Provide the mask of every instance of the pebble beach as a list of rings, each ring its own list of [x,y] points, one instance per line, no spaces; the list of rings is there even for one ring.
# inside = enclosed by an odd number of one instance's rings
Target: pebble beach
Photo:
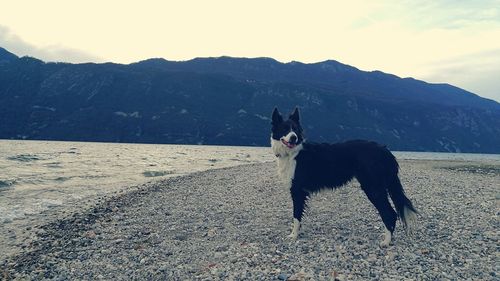
[[[253,164],[199,172],[136,186],[124,192],[100,198],[93,204],[73,213],[27,231],[33,233],[20,243],[18,251],[0,261],[0,279],[35,280],[314,280],[498,280],[500,269],[499,257],[500,167],[497,163],[450,161],[402,160],[400,176],[407,194],[419,211],[418,222],[411,234],[405,233],[398,221],[392,244],[386,248],[379,247],[384,228],[380,218],[355,181],[333,192],[323,192],[312,197],[298,241],[287,240],[292,220],[292,203],[288,192],[279,183],[274,163]]]

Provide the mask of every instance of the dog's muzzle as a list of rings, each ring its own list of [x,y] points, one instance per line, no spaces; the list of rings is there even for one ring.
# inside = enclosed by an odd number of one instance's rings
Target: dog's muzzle
[[[293,140],[291,137],[290,142],[285,141],[287,140],[281,139],[281,141],[282,143],[286,146],[291,149],[295,147],[297,145],[296,140],[296,136]]]

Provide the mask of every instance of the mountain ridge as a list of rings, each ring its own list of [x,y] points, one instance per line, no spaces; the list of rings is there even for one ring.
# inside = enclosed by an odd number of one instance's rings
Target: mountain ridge
[[[1,47],[0,48],[0,63],[4,62],[8,62],[12,61],[19,58],[14,54]]]
[[[13,58],[0,64],[0,138],[160,143],[240,145],[269,145],[269,115],[275,105],[285,112],[297,105],[301,106],[305,130],[311,140],[332,142],[355,138],[364,138],[379,141],[396,150],[468,152],[500,153],[500,104],[448,84],[431,84],[411,78],[402,78],[378,71],[366,72],[333,60],[309,64],[297,62],[282,63],[270,58],[201,58],[178,62],[161,59],[149,59],[129,64],[103,63],[48,63],[29,57]]]
[[[443,83],[429,83],[409,77],[404,78],[377,70],[373,71],[364,71],[352,66],[347,65],[334,60],[328,60],[320,62],[312,63],[291,62],[285,63],[280,62],[271,58],[262,57],[256,58],[234,58],[223,56],[221,57],[197,58],[184,61],[170,61],[162,58],[158,59],[149,59],[130,64],[134,66],[139,66],[154,67],[165,70],[179,71],[179,70],[200,72],[205,73],[222,73],[254,79],[261,80],[273,75],[280,77],[273,77],[273,80],[277,80],[289,82],[299,83],[305,80],[309,83],[315,83],[319,85],[332,85],[327,83],[328,77],[334,73],[340,73],[347,75],[358,72],[362,74],[364,79],[373,80],[377,78],[382,78],[388,81],[392,80],[397,82],[406,81],[417,84],[421,87],[439,87],[442,89],[432,91],[435,93],[441,91],[452,91],[457,94],[483,98],[483,106],[487,103],[497,108],[499,103],[493,100],[481,97],[473,93],[449,84]],[[300,76],[296,75],[286,76],[292,70],[288,69],[263,73],[257,66],[263,62],[272,63],[271,69],[294,67],[298,65],[304,69]],[[238,68],[238,72],[232,69],[221,70],[227,62],[233,63],[234,60],[246,63],[250,62],[255,64],[246,67],[251,69],[249,70]],[[311,69],[318,66],[322,69],[314,71],[314,78],[308,77],[304,78],[304,75],[312,76]],[[460,104],[463,105],[470,105],[467,101]],[[317,72],[323,72],[322,75]],[[476,103],[472,102],[472,106]],[[259,74],[254,73],[259,71]]]

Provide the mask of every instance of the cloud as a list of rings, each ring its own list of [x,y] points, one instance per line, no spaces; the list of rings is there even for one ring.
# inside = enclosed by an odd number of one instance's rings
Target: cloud
[[[379,6],[380,8],[373,11],[370,17],[379,20],[391,20],[396,19],[407,27],[418,30],[439,29],[463,29],[483,27],[487,29],[500,26],[500,1],[496,0],[469,1],[463,0],[422,0],[418,1],[406,0],[388,0]]]
[[[449,83],[488,98],[500,101],[500,87],[498,77],[500,77],[500,41],[495,39],[500,37],[500,0],[473,1],[451,0],[424,0],[420,1],[400,0],[387,0],[379,2],[364,16],[353,22],[350,34],[358,34],[357,38],[370,39],[371,43],[365,41],[360,44],[351,44],[352,54],[356,54],[357,58],[349,57],[349,54],[342,54],[342,58],[350,58],[347,62],[363,69],[373,70],[378,69],[404,77],[409,76],[430,82]],[[363,56],[371,52],[375,54],[371,57]],[[355,49],[361,45],[364,49]]]
[[[80,50],[59,45],[51,45],[39,47],[33,45],[25,41],[17,35],[12,33],[7,27],[0,25],[0,46],[19,56],[31,56],[45,61],[62,62],[82,63],[83,62],[102,62],[103,60],[97,56],[91,54]]]
[[[469,54],[435,62],[434,64],[428,66],[429,73],[418,78],[431,82],[445,82],[465,89],[472,92],[493,100],[500,101],[500,88],[498,84],[498,77],[500,77],[500,49],[494,49],[485,51]]]

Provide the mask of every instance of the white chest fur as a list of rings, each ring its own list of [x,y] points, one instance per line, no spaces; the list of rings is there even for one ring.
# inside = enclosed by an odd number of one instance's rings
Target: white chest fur
[[[284,185],[284,187],[288,189],[291,188],[292,181],[294,177],[296,165],[296,160],[289,156],[284,156],[286,157],[278,157],[277,163],[278,169],[278,174],[280,178]]]
[[[292,149],[290,149],[282,144],[281,142],[273,139],[271,139],[271,145],[273,152],[277,157],[277,161],[278,175],[280,179],[283,183],[285,188],[287,189],[291,188],[292,181],[294,178],[296,166],[296,162],[295,158],[298,154],[302,148],[301,144]]]

